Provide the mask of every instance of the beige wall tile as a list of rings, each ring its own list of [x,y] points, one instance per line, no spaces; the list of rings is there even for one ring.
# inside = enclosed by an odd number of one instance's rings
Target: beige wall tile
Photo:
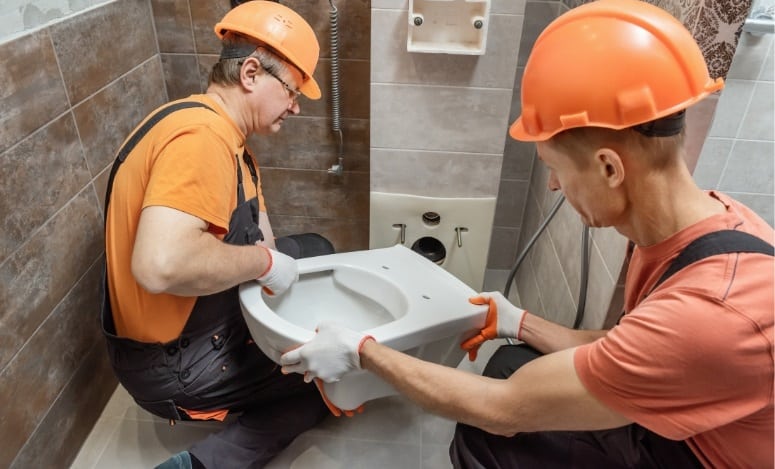
[[[372,116],[371,121],[371,146],[378,148],[386,148],[502,154],[506,136],[503,126],[503,116],[507,115],[512,90],[410,85],[372,84],[371,93]]]
[[[517,61],[517,50],[521,33],[522,17],[511,15],[491,15],[486,54],[479,56],[444,54],[412,53],[407,51],[406,41],[408,25],[407,12],[395,10],[375,10],[373,14],[373,30],[383,34],[387,31],[392,32],[383,40],[372,42],[372,56],[381,58],[372,62],[372,81],[376,83],[413,83],[427,85],[447,85],[512,89]]]
[[[501,163],[501,155],[439,152],[432,151],[396,150],[374,148],[371,152],[371,191],[402,193],[431,197],[492,197],[498,195],[498,186],[497,182]]]

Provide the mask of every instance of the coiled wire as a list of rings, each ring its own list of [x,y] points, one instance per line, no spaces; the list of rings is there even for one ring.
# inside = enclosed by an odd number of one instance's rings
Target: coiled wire
[[[338,164],[341,164],[341,160],[343,156],[343,137],[341,127],[340,104],[340,79],[339,56],[338,12],[333,0],[329,0],[331,8],[329,13],[330,25],[330,44],[331,66],[331,95],[332,117],[332,128],[334,132],[338,133],[339,139],[339,144],[338,155],[340,159]]]

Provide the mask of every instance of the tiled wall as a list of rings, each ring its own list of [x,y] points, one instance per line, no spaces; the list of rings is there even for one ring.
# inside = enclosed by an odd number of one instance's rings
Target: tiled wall
[[[0,96],[0,256],[0,400],[4,407],[0,417],[0,468],[63,467],[72,459],[116,385],[98,327],[98,294],[103,255],[102,206],[108,167],[120,142],[144,115],[166,100],[149,1],[143,0],[113,2],[0,44],[0,81],[3,91]]]
[[[773,62],[775,34],[758,35],[744,32],[741,36],[726,82],[726,86],[719,98],[715,117],[694,173],[695,179],[702,188],[717,189],[744,203],[754,210],[771,225],[775,225],[774,204],[775,145],[773,138],[775,123],[773,103],[775,101],[773,75],[775,66]]]
[[[755,145],[757,153],[746,155],[751,164],[764,170],[753,194],[732,194],[755,207],[760,206],[772,218],[772,62],[769,58],[770,83],[731,83],[722,98],[732,106],[746,106],[726,114],[719,122],[728,121],[726,132],[705,149],[697,171],[707,174],[708,186],[742,192],[742,171],[738,165],[725,165]],[[575,318],[581,275],[581,238],[583,228],[576,213],[565,203],[532,249],[521,266],[516,278],[516,284],[522,306],[538,314],[570,326]],[[509,269],[546,216],[558,196],[546,190],[547,174],[541,164],[535,164],[535,145],[509,142],[504,157],[499,204],[488,266],[494,269]],[[656,0],[651,2],[665,9],[684,22],[700,44],[713,76],[724,76],[729,68],[737,41],[737,35],[751,1],[714,0],[700,8],[695,3],[672,0]],[[623,290],[622,270],[626,240],[612,229],[591,229],[589,281],[583,328],[609,326],[618,317]],[[561,13],[586,1],[571,0],[564,2],[527,2],[511,116],[512,121],[519,113],[519,81],[532,44],[545,26]],[[690,110],[687,122],[687,163],[694,170],[713,117],[718,96],[712,96]],[[524,210],[502,211],[500,199],[504,197],[522,197],[520,190],[526,190]],[[737,126],[731,132],[728,127],[740,117],[742,110],[750,110],[749,126],[739,130],[748,137],[739,137]],[[759,46],[759,67],[762,62],[767,46]],[[770,129],[769,142],[760,140],[764,129]],[[765,106],[769,106],[769,119],[760,120]],[[746,142],[739,141],[733,148],[731,137],[748,138]],[[507,193],[504,182],[521,188]],[[742,96],[725,96],[745,87]],[[721,155],[719,160],[704,155]],[[510,181],[509,174],[519,174]],[[758,131],[756,140],[750,135]],[[521,189],[526,181],[528,189]]]
[[[253,136],[248,143],[256,154],[261,169],[262,185],[273,230],[276,236],[305,232],[318,232],[330,239],[339,252],[368,248],[369,117],[370,0],[335,0],[339,18],[339,47],[342,130],[344,138],[344,173],[342,177],[331,175],[327,171],[338,159],[338,136],[331,131],[329,0],[283,0],[283,4],[293,8],[311,24],[320,43],[322,57],[314,74],[323,91],[323,97],[317,101],[300,98],[301,115],[287,119],[280,133],[272,136]],[[213,33],[213,26],[230,8],[230,0],[151,0],[166,84],[171,100],[206,90],[208,74],[220,51],[219,42]]]
[[[0,5],[0,43],[14,38],[52,22],[77,13],[100,4],[105,3],[110,0],[4,0]]]
[[[497,195],[499,174],[502,162],[518,47],[523,18],[524,2],[517,0],[492,0],[486,53],[482,56],[406,52],[409,0],[372,0],[372,38],[381,38],[371,42],[371,190],[434,197],[491,197]]]

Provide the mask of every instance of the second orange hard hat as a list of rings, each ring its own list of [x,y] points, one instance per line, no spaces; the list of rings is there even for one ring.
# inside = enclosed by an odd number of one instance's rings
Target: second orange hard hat
[[[686,108],[723,87],[723,80],[711,78],[699,47],[688,30],[676,19],[664,10],[639,0],[598,0],[570,10],[553,21],[538,37],[526,64],[521,87],[522,114],[510,128],[510,135],[519,141],[543,141],[564,130],[587,126],[623,129],[664,117]]]
[[[241,4],[230,10],[214,28],[216,34],[221,40],[227,32],[239,33],[262,42],[280,54],[301,71],[304,77],[299,89],[306,96],[311,99],[319,99],[321,95],[320,89],[313,76],[319,57],[319,43],[312,28],[300,15],[288,7],[273,1],[253,0]]]

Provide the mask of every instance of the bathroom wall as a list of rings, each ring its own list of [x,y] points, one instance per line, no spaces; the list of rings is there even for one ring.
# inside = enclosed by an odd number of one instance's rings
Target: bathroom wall
[[[0,417],[0,468],[67,467],[116,386],[98,328],[98,295],[103,256],[102,206],[108,168],[119,143],[145,114],[167,100],[149,0],[124,0],[103,5],[0,43],[0,169],[0,305],[0,400],[4,407]]]
[[[568,204],[564,204],[524,261],[516,277],[516,286],[522,306],[545,317],[570,326],[575,318],[581,277],[581,238],[583,229],[578,216]],[[545,218],[558,196],[545,189],[548,175],[541,164],[536,163],[534,145],[510,141],[507,145],[501,177],[501,190],[488,267],[492,269],[510,269],[519,254]],[[736,46],[740,27],[750,7],[750,1],[719,0],[700,4],[673,0],[656,0],[651,2],[665,9],[684,22],[700,45],[713,76],[724,76],[729,69]],[[618,317],[621,307],[623,288],[623,268],[626,240],[612,229],[591,229],[589,283],[583,328],[597,328],[611,325]],[[520,78],[532,45],[545,26],[560,14],[586,1],[571,0],[566,2],[527,2],[511,114],[511,122],[519,115]],[[687,162],[691,170],[695,168],[712,121],[718,99],[716,94],[689,110],[687,121]],[[714,149],[703,150],[702,170],[713,183],[731,185],[733,180],[740,182],[741,178],[733,173],[722,179],[723,163],[712,159],[711,154],[721,153],[722,162],[726,162],[732,148],[729,136],[731,131],[727,130]],[[524,180],[529,181],[523,211],[503,212],[500,208],[500,197],[521,197],[521,192],[505,192],[504,182],[522,186]],[[749,82],[743,86],[748,88],[746,107],[757,88],[757,97],[766,98],[769,91],[769,100],[756,101],[752,108],[758,117],[762,107],[772,103],[772,86],[754,86]],[[755,194],[743,194],[761,205],[765,204],[767,189],[772,193],[772,179],[768,184],[763,180]],[[769,154],[769,169],[764,161],[755,161],[767,174],[772,175],[772,146],[769,152],[758,153],[765,159]],[[729,113],[725,119],[733,122],[740,114]],[[765,120],[759,129],[772,128],[772,122]],[[738,152],[745,151],[746,145],[737,145]],[[729,103],[740,103],[733,97],[728,97]]]
[[[0,6],[0,43],[21,35],[34,29],[42,27],[49,23],[80,13],[87,9],[107,2],[107,0],[4,0]]]
[[[757,35],[743,31],[726,80],[726,85],[718,101],[715,118],[710,129],[694,173],[695,180],[702,188],[720,190],[747,205],[771,225],[775,225],[775,217],[773,213],[775,185],[773,181],[774,176],[775,144],[772,137],[775,128],[774,105],[775,101],[773,75],[775,69],[773,45],[775,34]]]
[[[484,55],[469,55],[407,52],[408,16],[409,0],[372,0],[372,38],[383,38],[371,43],[371,191],[433,197],[493,197],[505,192],[506,196],[499,198],[499,209],[520,213],[527,182],[526,171],[520,172],[519,164],[508,166],[509,177],[523,177],[515,183],[500,179],[503,156],[525,5],[523,0],[492,0],[486,49]]]
[[[369,138],[369,78],[370,8],[369,0],[333,0],[339,12],[339,47],[342,130],[344,138],[344,174],[340,177],[328,174],[327,169],[337,162],[338,138],[331,130],[329,0],[282,0],[283,4],[293,8],[311,24],[320,42],[321,59],[314,75],[324,94],[318,102],[300,97],[301,114],[287,119],[279,133],[271,136],[254,136],[248,140],[261,168],[262,186],[275,236],[306,232],[318,232],[330,239],[339,252],[368,248],[369,203],[368,198],[369,170],[368,146]],[[170,99],[177,99],[206,90],[209,70],[220,54],[220,44],[213,32],[213,27],[230,8],[230,0],[151,0],[166,84]]]

